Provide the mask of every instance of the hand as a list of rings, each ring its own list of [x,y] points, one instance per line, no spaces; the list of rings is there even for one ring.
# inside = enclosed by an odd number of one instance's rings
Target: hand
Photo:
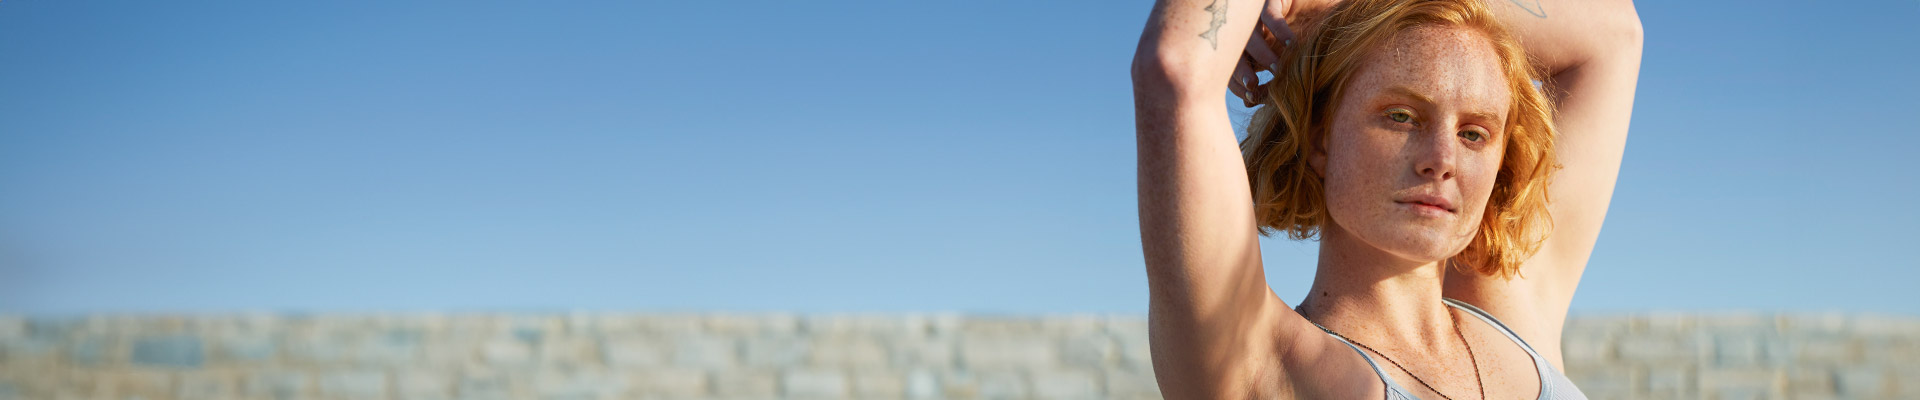
[[[1259,82],[1258,71],[1266,70],[1278,77],[1279,57],[1274,51],[1290,45],[1294,36],[1285,19],[1295,0],[1267,0],[1262,13],[1228,84],[1230,91],[1245,102],[1245,107],[1254,107],[1260,103],[1265,94],[1264,85]]]

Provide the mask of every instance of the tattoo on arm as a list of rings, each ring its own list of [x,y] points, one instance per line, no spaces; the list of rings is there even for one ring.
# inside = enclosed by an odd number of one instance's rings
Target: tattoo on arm
[[[1207,39],[1214,50],[1218,49],[1217,37],[1220,27],[1226,23],[1227,17],[1227,0],[1213,0],[1215,1],[1204,9],[1211,12],[1211,20],[1209,29],[1199,35],[1202,38]]]
[[[1508,0],[1512,3],[1538,18],[1547,18],[1547,15],[1538,0]],[[1528,2],[1532,3],[1531,5],[1527,4]]]

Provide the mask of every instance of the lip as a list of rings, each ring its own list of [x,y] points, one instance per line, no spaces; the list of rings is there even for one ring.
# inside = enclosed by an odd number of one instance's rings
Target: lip
[[[1424,216],[1435,217],[1451,216],[1452,212],[1437,206],[1415,202],[1400,202],[1398,204],[1409,209],[1414,212]]]
[[[1420,209],[1430,210],[1450,214],[1455,212],[1455,208],[1452,203],[1443,197],[1435,195],[1423,195],[1408,196],[1395,202]]]

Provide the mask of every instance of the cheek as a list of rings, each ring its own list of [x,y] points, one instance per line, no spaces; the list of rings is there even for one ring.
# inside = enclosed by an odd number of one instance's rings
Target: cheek
[[[1365,214],[1381,213],[1369,199],[1385,198],[1392,189],[1379,186],[1393,181],[1392,168],[1399,163],[1389,151],[1382,151],[1381,146],[1367,144],[1349,135],[1346,140],[1330,141],[1326,166],[1325,194],[1329,205],[1336,213],[1355,217]]]
[[[1477,205],[1484,207],[1488,205],[1491,198],[1492,191],[1497,182],[1502,159],[1497,156],[1490,157],[1478,157],[1463,167],[1461,173],[1462,189]]]

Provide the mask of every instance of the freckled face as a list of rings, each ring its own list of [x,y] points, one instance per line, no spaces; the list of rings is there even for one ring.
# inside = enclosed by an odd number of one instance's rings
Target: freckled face
[[[1455,27],[1418,27],[1402,32],[1366,57],[1338,101],[1323,152],[1311,156],[1310,164],[1325,177],[1325,189],[1334,229],[1404,259],[1427,262],[1454,256],[1471,242],[1487,205],[1505,147],[1504,123],[1512,97],[1496,51],[1482,34]],[[1423,195],[1436,197],[1452,205],[1443,207],[1421,205]]]

